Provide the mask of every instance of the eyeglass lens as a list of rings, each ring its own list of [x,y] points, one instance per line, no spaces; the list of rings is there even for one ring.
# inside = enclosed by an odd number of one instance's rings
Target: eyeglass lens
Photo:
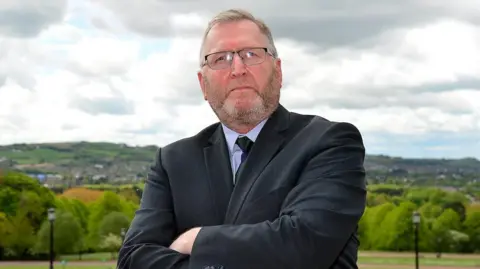
[[[230,67],[234,57],[235,52],[230,51],[228,52],[220,52],[211,54],[207,58],[207,62],[209,66],[213,69],[221,69],[225,68]],[[266,53],[265,49],[261,48],[250,48],[248,49],[241,50],[237,52],[240,57],[245,65],[253,65],[258,64],[264,61]]]

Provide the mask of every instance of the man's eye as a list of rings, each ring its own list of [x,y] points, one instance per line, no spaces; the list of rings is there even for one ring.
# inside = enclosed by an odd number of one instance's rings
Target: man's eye
[[[214,61],[217,62],[224,61],[225,59],[225,57],[221,56],[223,57],[219,57]]]

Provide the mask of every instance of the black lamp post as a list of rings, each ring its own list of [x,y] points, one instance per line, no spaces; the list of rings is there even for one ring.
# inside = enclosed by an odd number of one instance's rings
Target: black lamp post
[[[48,219],[50,222],[50,267],[48,268],[53,269],[54,269],[54,229],[55,213],[55,209],[53,208],[49,208],[48,211]]]
[[[415,211],[413,214],[412,220],[414,225],[415,233],[415,268],[418,269],[419,269],[419,251],[418,247],[419,235],[420,214],[419,213]]]

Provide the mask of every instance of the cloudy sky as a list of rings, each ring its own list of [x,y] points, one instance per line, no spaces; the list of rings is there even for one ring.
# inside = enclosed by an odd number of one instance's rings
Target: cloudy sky
[[[0,144],[32,142],[85,141],[107,141],[141,145],[151,144],[162,145],[195,133],[217,120],[201,95],[196,76],[200,37],[209,18],[219,10],[234,7],[247,8],[271,26],[283,65],[285,83],[280,101],[291,111],[316,114],[335,121],[348,121],[355,124],[363,133],[368,153],[410,157],[480,157],[480,15],[480,0],[406,0],[330,1],[252,0],[223,2],[203,0],[146,0],[138,1],[116,0],[31,0],[27,1],[1,0],[0,5]]]

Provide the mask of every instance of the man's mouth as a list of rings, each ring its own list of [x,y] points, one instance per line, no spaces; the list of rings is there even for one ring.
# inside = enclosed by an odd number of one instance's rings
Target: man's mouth
[[[253,88],[248,86],[239,86],[241,87],[236,87],[231,90],[231,91],[242,90],[246,90],[250,89],[248,90],[253,90]]]

